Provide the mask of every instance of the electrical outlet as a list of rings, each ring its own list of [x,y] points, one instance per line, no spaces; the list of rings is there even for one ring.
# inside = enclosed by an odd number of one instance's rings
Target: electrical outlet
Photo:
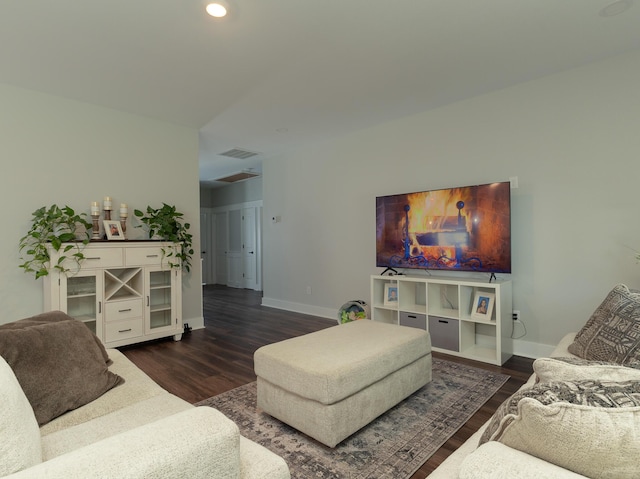
[[[513,321],[520,321],[520,311],[518,310],[513,310],[512,317]]]

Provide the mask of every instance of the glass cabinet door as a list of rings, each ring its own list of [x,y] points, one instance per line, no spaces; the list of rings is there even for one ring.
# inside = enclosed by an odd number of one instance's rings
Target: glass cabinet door
[[[101,279],[99,275],[92,273],[81,272],[73,276],[61,278],[61,309],[67,312],[68,315],[82,322],[95,334],[99,337],[102,337],[99,318],[101,314]]]
[[[175,288],[172,279],[175,272],[172,270],[148,270],[148,283],[149,287],[147,301],[147,333],[157,332],[167,330],[167,331],[176,329],[177,321],[175,311]]]

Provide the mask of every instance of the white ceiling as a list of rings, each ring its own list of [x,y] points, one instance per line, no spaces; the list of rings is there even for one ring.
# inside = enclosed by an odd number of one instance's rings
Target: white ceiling
[[[620,15],[606,17],[598,14],[611,0],[228,0],[230,14],[222,20],[204,14],[204,0],[7,0],[0,3],[0,82],[189,126],[200,129],[200,174],[202,182],[251,168],[261,171],[261,161],[285,151],[352,131],[639,48],[640,44],[640,5],[636,4]],[[260,153],[250,160],[226,159],[219,154],[234,147]]]

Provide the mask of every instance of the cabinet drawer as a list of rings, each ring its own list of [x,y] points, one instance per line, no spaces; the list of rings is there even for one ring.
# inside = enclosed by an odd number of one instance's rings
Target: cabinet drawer
[[[399,324],[403,326],[407,326],[421,329],[426,330],[427,326],[426,315],[418,313],[412,313],[401,311],[400,313]]]
[[[429,316],[429,331],[431,338],[431,342],[433,347],[441,348],[446,350],[459,352],[459,321],[455,319],[445,318],[434,316]]]
[[[162,262],[164,257],[162,251],[162,246],[152,246],[154,247],[134,248],[127,248],[126,253],[126,266],[139,265],[160,265]],[[170,247],[163,248],[168,252]]]
[[[142,336],[142,318],[138,318],[122,321],[110,322],[105,325],[105,342],[107,343]]]
[[[82,269],[114,267],[123,266],[123,248],[86,248],[83,252],[85,260],[82,264]]]
[[[143,315],[143,303],[142,299],[133,299],[133,300],[105,302],[105,317],[107,322],[110,322],[133,318],[141,318]]]

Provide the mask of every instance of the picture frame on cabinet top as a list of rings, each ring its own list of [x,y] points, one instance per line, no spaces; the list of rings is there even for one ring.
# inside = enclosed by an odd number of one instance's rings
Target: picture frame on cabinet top
[[[103,222],[105,232],[108,240],[124,240],[125,236],[119,221],[105,220]]]

